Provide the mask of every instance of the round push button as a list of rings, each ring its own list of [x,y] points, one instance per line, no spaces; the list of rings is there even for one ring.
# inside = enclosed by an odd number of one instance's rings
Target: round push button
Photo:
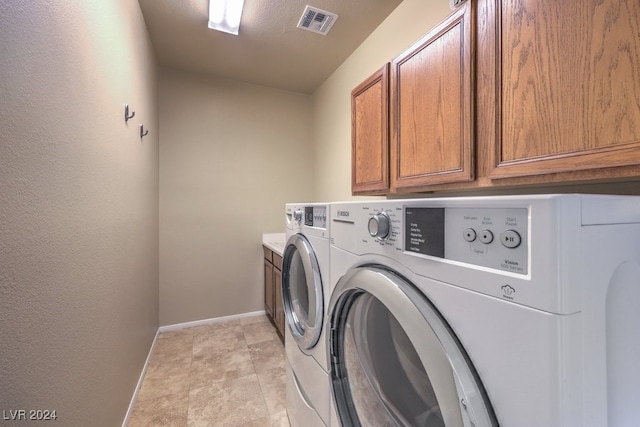
[[[516,248],[520,245],[521,241],[521,237],[517,231],[513,230],[506,230],[501,233],[500,240],[503,245],[508,248]]]
[[[463,231],[463,238],[468,242],[472,242],[476,240],[477,235],[474,229],[472,228],[468,228]]]
[[[486,229],[483,229],[479,234],[479,239],[482,243],[487,244],[491,243],[492,242],[494,238],[493,234],[490,230]]]

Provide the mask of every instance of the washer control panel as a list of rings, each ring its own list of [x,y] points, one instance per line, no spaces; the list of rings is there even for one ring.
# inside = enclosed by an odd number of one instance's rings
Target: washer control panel
[[[304,206],[304,225],[306,226],[322,228],[327,228],[327,206]]]
[[[528,210],[524,208],[485,209],[481,208],[450,208],[413,206],[407,205],[404,209],[404,251],[408,252],[458,261],[519,274],[528,274],[529,265],[528,242]]]

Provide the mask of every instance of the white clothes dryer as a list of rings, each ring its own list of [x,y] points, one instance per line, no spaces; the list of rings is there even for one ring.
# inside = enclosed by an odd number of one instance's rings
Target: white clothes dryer
[[[285,313],[285,350],[287,357],[287,383],[286,390],[288,415],[292,426],[329,426],[329,411],[330,391],[324,326],[330,293],[329,284],[329,205],[325,203],[314,204],[286,204],[286,244],[283,256],[282,277],[283,306]]]
[[[446,198],[334,203],[331,208],[332,223],[331,274],[335,286],[330,301],[327,342],[334,419],[341,425],[461,426],[610,427],[637,425],[640,415],[640,373],[636,361],[640,346],[640,197],[580,195],[541,195],[473,198]]]

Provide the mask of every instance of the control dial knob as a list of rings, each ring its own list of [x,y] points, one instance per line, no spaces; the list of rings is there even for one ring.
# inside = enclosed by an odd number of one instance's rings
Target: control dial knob
[[[303,218],[303,214],[301,210],[300,209],[296,209],[294,212],[293,217],[295,221],[299,223],[301,222]]]
[[[389,236],[390,228],[390,220],[388,215],[384,212],[379,212],[374,215],[369,219],[368,224],[368,228],[369,234],[373,237],[380,239],[385,239]]]

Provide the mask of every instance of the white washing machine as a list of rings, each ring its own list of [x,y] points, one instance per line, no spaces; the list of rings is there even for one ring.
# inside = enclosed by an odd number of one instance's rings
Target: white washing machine
[[[333,418],[341,425],[464,426],[598,426],[631,426],[640,423],[640,370],[636,362],[640,351],[640,197],[580,195],[543,195],[481,198],[444,198],[341,203],[332,204],[331,276],[336,285],[332,294],[327,322]]]
[[[287,381],[286,390],[288,415],[292,427],[301,426],[329,426],[330,402],[330,390],[324,325],[330,296],[329,281],[329,204],[286,204],[286,244],[283,256],[282,275],[283,303],[286,321],[285,334],[285,350],[287,357]]]

